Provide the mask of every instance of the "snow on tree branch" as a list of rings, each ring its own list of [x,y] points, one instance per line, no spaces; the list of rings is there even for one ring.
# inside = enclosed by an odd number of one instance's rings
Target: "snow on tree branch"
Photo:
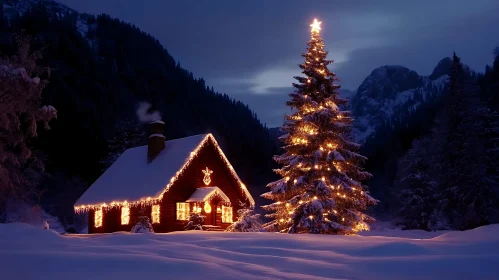
[[[27,142],[29,138],[37,136],[37,123],[42,122],[45,128],[49,128],[48,122],[57,117],[57,112],[53,106],[41,106],[42,91],[47,84],[50,71],[46,68],[38,66],[35,61],[41,57],[40,52],[31,52],[30,47],[30,37],[23,34],[16,37],[17,47],[17,55],[10,57],[0,57],[0,206],[8,198],[27,200],[37,194],[35,186],[39,177],[34,174],[43,172],[43,164],[32,152]]]
[[[279,138],[283,143],[284,154],[273,157],[277,163],[282,164],[282,168],[275,170],[282,178],[267,185],[270,190],[261,196],[276,202],[262,207],[271,213],[265,216],[273,220],[264,225],[265,230],[294,233],[349,234],[368,229],[370,224],[374,219],[361,212],[378,202],[370,196],[366,187],[359,182],[372,176],[363,170],[360,165],[366,158],[356,152],[361,146],[350,141],[351,137],[350,133],[353,120],[350,116],[350,112],[338,110],[341,106],[346,104],[347,99],[339,97],[338,77],[325,66],[333,62],[327,59],[323,41],[318,32],[313,32],[306,52],[302,55],[306,60],[300,67],[304,76],[294,78],[299,82],[292,85],[297,89],[289,95],[290,99],[286,104],[293,109],[294,113],[286,117],[286,121],[281,130],[286,133]]]

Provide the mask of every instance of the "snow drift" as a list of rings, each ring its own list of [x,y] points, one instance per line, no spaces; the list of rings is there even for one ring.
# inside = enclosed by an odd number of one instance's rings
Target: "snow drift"
[[[365,236],[292,235],[272,233],[233,233],[192,231],[163,234],[133,234],[123,233],[92,235],[60,235],[50,230],[41,230],[25,224],[0,224],[0,269],[3,279],[184,279],[384,279],[496,279],[499,272],[499,225],[493,225],[463,232],[447,232],[431,238],[421,239],[399,237]],[[399,231],[387,230],[383,232],[393,236],[409,234],[413,237],[418,231]],[[377,231],[368,233],[376,236]]]

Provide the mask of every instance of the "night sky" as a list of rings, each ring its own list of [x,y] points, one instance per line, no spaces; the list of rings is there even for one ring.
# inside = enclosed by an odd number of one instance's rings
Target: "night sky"
[[[493,49],[499,45],[499,0],[422,0],[416,1],[394,0],[348,0],[310,1],[288,0],[284,1],[226,0],[207,1],[123,0],[57,0],[80,12],[95,14],[105,13],[131,23],[156,37],[183,67],[193,72],[196,77],[203,77],[208,85],[248,104],[268,126],[280,126],[284,112],[290,111],[283,104],[288,98],[293,77],[301,72],[297,65],[303,61],[302,55],[310,35],[310,24],[315,17],[323,22],[321,32],[329,52],[328,58],[336,61],[331,68],[339,77],[343,88],[355,90],[363,80],[375,67],[394,64],[403,65],[423,75],[429,75],[439,60],[455,51],[462,57],[464,63],[481,72],[493,59]]]

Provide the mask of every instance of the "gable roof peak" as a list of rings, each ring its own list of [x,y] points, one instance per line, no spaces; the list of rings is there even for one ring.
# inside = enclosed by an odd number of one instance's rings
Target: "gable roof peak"
[[[244,195],[253,207],[255,202],[246,187],[242,182],[223,152],[212,134],[208,133],[166,141],[165,147],[152,162],[148,163],[143,157],[147,152],[147,145],[126,150],[90,187],[78,200],[75,205],[75,210],[82,211],[105,206],[109,203],[113,205],[122,205],[126,200],[130,204],[151,204],[160,201],[179,177],[183,170],[187,168],[200,151],[209,141],[213,143],[219,155],[230,171]]]

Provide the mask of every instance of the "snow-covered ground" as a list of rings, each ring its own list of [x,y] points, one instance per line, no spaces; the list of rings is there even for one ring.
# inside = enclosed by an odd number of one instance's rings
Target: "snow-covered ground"
[[[400,237],[370,236],[293,235],[270,233],[180,232],[165,234],[134,234],[122,233],[95,235],[60,235],[52,231],[39,229],[25,224],[0,224],[0,279],[150,279],[301,279],[461,279],[499,279],[499,225],[492,225],[464,232],[426,233],[415,231],[403,231],[384,229],[372,231],[369,235],[381,234]]]

